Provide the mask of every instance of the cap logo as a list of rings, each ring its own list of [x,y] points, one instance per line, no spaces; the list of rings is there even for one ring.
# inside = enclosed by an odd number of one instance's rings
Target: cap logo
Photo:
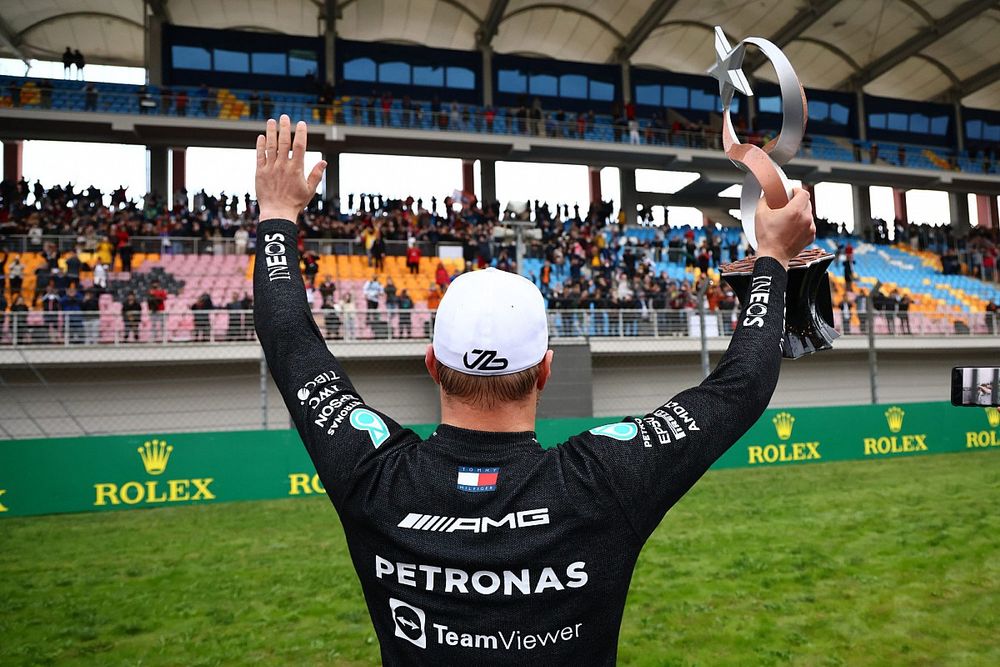
[[[492,371],[499,371],[508,368],[508,360],[497,356],[497,351],[489,350],[472,349],[472,354],[477,355],[474,360],[470,362],[468,353],[463,354],[463,363],[465,367],[471,370]]]

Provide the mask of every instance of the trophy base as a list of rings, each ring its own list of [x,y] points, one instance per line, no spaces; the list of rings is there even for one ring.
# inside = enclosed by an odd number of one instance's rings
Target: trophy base
[[[820,351],[832,349],[832,342],[841,335],[834,329],[833,310],[828,268],[835,259],[834,255],[818,249],[804,250],[789,262],[785,315],[785,328],[782,344],[782,353],[785,358],[796,359]],[[743,305],[746,301],[757,256],[754,256],[719,267],[722,277],[732,288]]]

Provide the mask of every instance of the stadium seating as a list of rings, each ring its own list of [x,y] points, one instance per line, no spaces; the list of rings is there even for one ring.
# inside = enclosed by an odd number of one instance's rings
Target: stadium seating
[[[188,98],[185,117],[209,117],[230,120],[250,119],[254,114],[250,99],[252,92],[247,90],[213,89],[213,96],[203,108],[204,97],[201,89],[192,87],[170,87],[173,97],[163,109],[159,96],[163,88],[156,86],[141,87],[127,84],[95,83],[97,91],[96,112],[140,114],[140,98],[148,93],[152,105],[146,109],[146,113],[177,116],[176,95],[183,90]],[[332,123],[337,115],[348,125],[385,126],[380,98],[339,97],[333,107],[319,108],[313,95],[268,91],[273,114],[286,113],[294,120]],[[898,144],[878,142],[877,158],[887,164],[921,169],[942,170],[958,169],[966,172],[983,173],[983,154],[972,155],[964,151],[955,155],[953,167],[950,153],[944,149],[907,144],[901,165]],[[800,156],[829,160],[854,162],[857,153],[862,162],[870,162],[871,142],[810,135],[811,145],[800,149]],[[415,112],[412,118],[405,117],[401,99],[392,99],[387,125],[397,128],[409,127],[433,131],[439,127],[429,101],[413,101]],[[11,86],[20,86],[20,107],[36,108],[42,105],[41,79],[24,79],[0,75],[0,107],[12,107]],[[81,81],[49,80],[53,88],[50,108],[55,110],[86,111],[86,98]],[[447,118],[446,129],[473,132],[487,132],[482,115],[486,108],[463,104],[457,122],[451,117],[449,104],[443,102],[440,115]],[[611,115],[596,114],[593,123],[583,138],[592,141],[612,141],[614,137]],[[493,133],[508,134],[516,132],[508,108],[500,107],[494,110]],[[559,131],[556,135],[575,137],[576,115],[571,113],[566,116],[566,133]],[[645,143],[645,130],[650,120],[642,119],[639,143]],[[995,162],[988,164],[987,173],[1000,173],[1000,165]],[[628,141],[628,133],[624,132],[621,141]],[[262,105],[258,112],[262,119],[264,110]]]

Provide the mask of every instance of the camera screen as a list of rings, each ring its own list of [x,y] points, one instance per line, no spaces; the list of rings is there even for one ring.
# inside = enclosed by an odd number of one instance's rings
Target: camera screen
[[[952,401],[953,405],[972,406],[1000,406],[1000,367],[962,367],[953,369],[952,386]]]

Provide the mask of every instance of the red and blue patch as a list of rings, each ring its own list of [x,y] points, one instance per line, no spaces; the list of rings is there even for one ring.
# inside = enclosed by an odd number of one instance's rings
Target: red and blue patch
[[[457,488],[462,491],[469,492],[486,492],[496,490],[496,486],[500,470],[499,467],[490,468],[480,467],[469,467],[459,466],[457,477]]]

